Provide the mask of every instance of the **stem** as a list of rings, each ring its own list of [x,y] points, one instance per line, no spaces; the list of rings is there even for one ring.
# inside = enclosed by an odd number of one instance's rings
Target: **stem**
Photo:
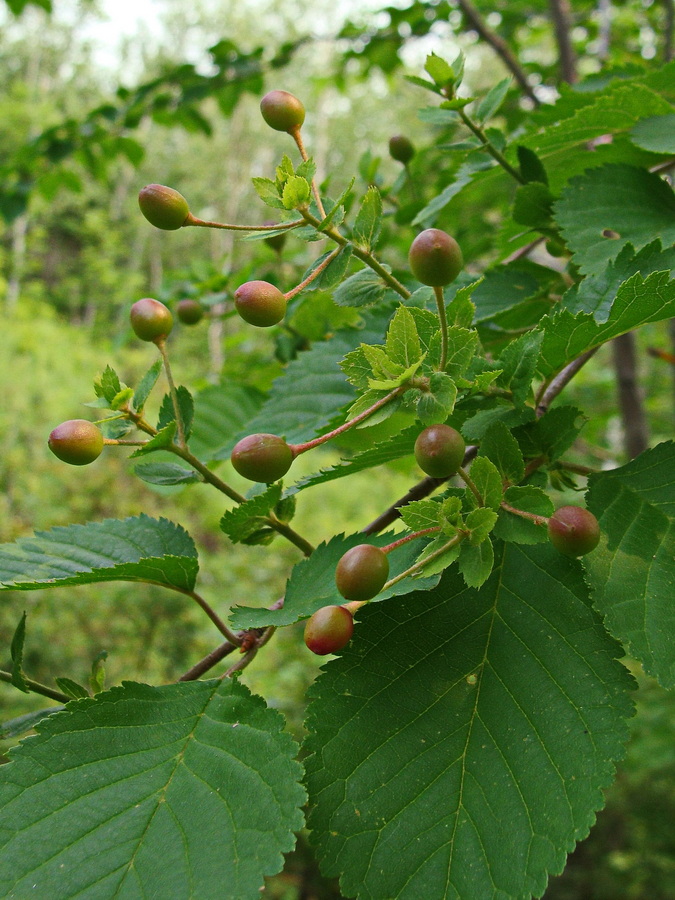
[[[441,547],[423,560],[414,564],[403,572],[386,582],[381,591],[386,590],[405,578],[423,569],[425,565],[439,557],[452,547],[458,544],[463,538],[464,534],[457,534]]]
[[[301,133],[300,126],[296,126],[290,133],[295,141],[301,156],[304,162],[308,161],[309,158],[305,148]],[[321,200],[315,178],[312,176],[311,183],[311,189],[318,209],[322,219],[326,217],[326,213]]]
[[[393,542],[392,543],[381,548],[384,553],[388,553],[391,551],[408,542],[431,533],[437,533],[441,530],[440,526],[432,526],[425,529],[412,533]]]
[[[648,426],[638,374],[636,339],[634,333],[628,332],[612,340],[612,352],[623,432],[624,450],[631,460],[646,450],[648,445]]]
[[[439,367],[439,371],[444,372],[447,363],[448,349],[448,326],[443,289],[441,286],[434,286],[434,292],[438,309],[438,313],[441,329],[441,338],[442,342],[441,351],[441,357]]]
[[[310,284],[327,268],[340,252],[342,248],[337,248],[332,252],[299,284],[293,289],[284,295],[287,301],[291,299],[301,292],[306,286]]]
[[[543,526],[548,524],[549,518],[544,516],[537,515],[511,506],[502,500],[501,508],[510,513],[532,521],[535,525]]]
[[[266,519],[270,526],[278,533],[283,536],[301,550],[303,554],[307,557],[311,556],[315,548],[303,537],[286,523],[280,521],[272,512]]]
[[[598,473],[602,470],[599,469],[561,460],[557,460],[557,465],[561,468],[576,474],[584,476]]]
[[[207,602],[207,601],[194,591],[182,590],[181,592],[193,599],[197,603],[227,640],[238,647],[241,643],[241,638],[232,631],[222,620]]]
[[[551,380],[542,385],[535,401],[535,410],[537,418],[541,418],[547,411],[551,402],[564,388],[590,358],[596,353],[600,346],[591,349],[578,357],[566,366]]]
[[[160,352],[162,359],[165,372],[169,386],[170,392],[176,423],[178,440],[180,447],[185,448],[186,444],[185,431],[178,399],[175,383],[172,376],[168,354],[166,348],[166,341],[163,337],[157,339],[155,342]]]
[[[577,81],[576,64],[576,59],[570,36],[572,26],[570,6],[568,0],[549,0],[549,5],[554,27],[555,36],[558,49],[562,80],[572,84]]]
[[[484,503],[484,500],[480,492],[468,473],[463,467],[459,467],[457,473],[469,488],[481,507]]]
[[[192,667],[178,679],[179,682],[196,680],[212,668],[226,656],[233,652],[237,646],[227,640],[208,654],[201,660]]]
[[[24,680],[28,687],[34,692],[42,695],[61,703],[68,703],[72,698],[63,693],[24,676]],[[4,681],[13,685],[12,674],[0,669],[0,681]]]
[[[370,252],[353,244],[338,231],[332,227],[322,232],[342,247],[351,245],[353,255],[371,268],[394,290],[406,300],[412,295],[392,274],[388,272]],[[320,220],[315,217],[306,209],[301,209],[301,213],[306,222],[318,229],[321,224]]]
[[[402,386],[394,389],[371,406],[366,410],[347,422],[333,430],[311,441],[300,444],[290,446],[294,456],[295,457],[326,442],[359,424],[375,412],[383,407],[402,392],[404,388]]]
[[[498,162],[501,167],[517,181],[521,184],[526,184],[525,180],[521,175],[506,159],[501,152],[497,150],[486,135],[482,128],[472,121],[462,108],[456,111],[464,123],[481,142],[488,153]]]
[[[188,217],[181,227],[194,226],[238,231],[255,232],[275,231],[283,229],[286,230],[291,230],[303,224],[303,220],[298,220],[287,223],[282,223],[266,225],[236,225],[202,220],[189,214]]]
[[[145,441],[140,441],[104,438],[103,443],[109,446],[117,445],[122,446],[144,446],[149,442]]]

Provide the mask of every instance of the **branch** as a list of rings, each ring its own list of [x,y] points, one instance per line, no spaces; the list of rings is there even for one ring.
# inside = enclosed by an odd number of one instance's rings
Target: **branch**
[[[583,366],[597,351],[600,347],[595,347],[575,359],[564,368],[547,384],[543,385],[536,402],[536,414],[537,418],[541,418],[547,411],[553,399],[558,396],[564,388]]]
[[[529,83],[526,74],[504,40],[487,26],[477,9],[467,0],[458,0],[458,4],[471,26],[486,43],[490,45],[508,69],[514,76],[524,93],[538,106],[540,102]]]
[[[61,692],[28,678],[23,676],[25,682],[32,692],[37,693],[61,703],[68,703],[72,698]],[[13,684],[12,674],[6,671],[0,670],[0,681],[4,681],[8,683]]]
[[[570,36],[572,27],[571,10],[568,0],[549,0],[549,4],[559,56],[561,76],[564,81],[573,84],[577,82],[576,59]]]

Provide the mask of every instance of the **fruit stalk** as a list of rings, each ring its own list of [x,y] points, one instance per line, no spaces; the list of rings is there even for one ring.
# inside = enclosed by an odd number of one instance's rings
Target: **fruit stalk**
[[[290,291],[284,294],[286,301],[290,300],[302,291],[306,287],[310,284],[329,266],[342,250],[339,246],[327,256],[303,281]]]
[[[301,126],[297,126],[289,132],[295,141],[301,156],[304,162],[308,161],[309,157],[306,151],[301,134]],[[326,217],[326,213],[322,203],[315,177],[312,177],[310,186],[319,212],[322,219]]]
[[[448,324],[446,312],[444,294],[442,286],[434,286],[434,292],[437,305],[439,320],[441,331],[441,358],[439,364],[439,371],[444,372],[447,364],[448,348]]]
[[[400,581],[407,577],[423,570],[424,566],[438,558],[449,549],[461,542],[464,538],[464,534],[457,534],[446,543],[423,560],[416,563],[398,575],[386,582],[382,589],[384,591],[388,589]]]
[[[182,227],[192,226],[237,231],[254,232],[277,231],[281,229],[289,231],[298,227],[304,224],[303,220],[299,220],[288,223],[273,223],[265,225],[240,225],[203,220],[190,214],[189,214]]]
[[[502,501],[501,508],[510,513],[532,521],[535,525],[542,526],[547,526],[549,522],[549,518],[547,517],[528,512],[514,507]]]
[[[165,338],[161,337],[155,341],[161,355],[164,369],[168,382],[177,428],[178,442],[180,447],[186,447],[186,442],[185,429],[179,405],[176,387],[173,378],[166,346]]]

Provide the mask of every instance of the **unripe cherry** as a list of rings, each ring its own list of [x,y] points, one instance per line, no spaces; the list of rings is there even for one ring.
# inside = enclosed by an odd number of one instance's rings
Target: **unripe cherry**
[[[262,115],[267,124],[275,130],[292,133],[301,127],[305,118],[305,108],[301,101],[291,93],[281,90],[273,90],[265,95],[261,100],[260,107]]]
[[[152,298],[142,298],[133,304],[130,311],[130,322],[135,333],[141,340],[153,342],[166,337],[171,332],[173,325],[173,317],[170,310],[162,303]]]
[[[321,608],[310,617],[305,625],[304,638],[306,646],[314,653],[318,655],[325,655],[336,652],[344,647],[349,641],[353,633],[354,627],[353,617],[349,611],[342,606],[334,605]]]
[[[283,319],[286,311],[286,300],[284,294],[275,286],[268,282],[259,280],[247,282],[242,285],[235,291],[234,298],[235,306],[241,318],[248,323],[260,327],[269,327],[275,325]]]
[[[165,230],[176,230],[182,227],[190,212],[187,200],[177,191],[167,186],[156,184],[150,184],[141,189],[138,196],[138,200],[141,211],[147,220],[156,227]]]
[[[551,543],[564,555],[575,557],[585,555],[596,548],[600,539],[600,528],[596,517],[586,509],[573,505],[559,507],[550,518],[548,524],[548,533]]]
[[[250,480],[262,483],[271,483],[283,477],[290,468],[293,460],[293,453],[290,447],[283,438],[272,434],[260,433],[247,436],[238,442],[233,449],[231,455],[231,462],[237,473]]]
[[[438,424],[427,427],[419,434],[414,447],[414,452],[416,460],[421,469],[428,475],[439,478],[448,477],[455,474],[461,466],[465,455],[465,442],[461,434],[452,427],[442,424]]]
[[[61,460],[72,465],[86,465],[97,459],[103,449],[104,443],[103,436],[99,428],[88,420],[80,419],[66,421],[57,426],[50,434],[48,440],[48,445],[51,451]]]
[[[343,597],[350,601],[366,601],[376,596],[381,590],[388,578],[389,572],[389,559],[382,549],[370,544],[360,544],[347,551],[340,559],[336,568],[335,579],[338,590]]]
[[[183,324],[190,325],[195,325],[204,317],[204,310],[201,304],[197,301],[192,299],[187,298],[179,301],[176,306],[176,313],[179,319]]]
[[[409,139],[403,135],[394,135],[389,140],[389,152],[391,157],[395,160],[405,165],[411,161],[415,154],[415,150],[413,145]]]
[[[412,273],[422,284],[433,286],[444,286],[454,281],[463,267],[463,258],[461,250],[455,239],[441,229],[431,228],[423,231],[414,239],[409,252],[409,262]]]

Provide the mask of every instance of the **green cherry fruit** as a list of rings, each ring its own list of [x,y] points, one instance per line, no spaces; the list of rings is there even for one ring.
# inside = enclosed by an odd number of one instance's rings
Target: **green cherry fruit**
[[[260,327],[270,327],[280,322],[284,317],[286,310],[286,300],[284,294],[276,287],[267,281],[248,281],[235,291],[234,298],[235,306],[241,318],[248,323]]]
[[[454,281],[463,267],[463,256],[460,248],[455,239],[445,232],[434,227],[423,231],[414,239],[409,252],[409,262],[412,273],[422,284],[433,286],[444,286]]]
[[[183,299],[178,302],[176,306],[176,313],[178,318],[183,324],[190,325],[195,325],[204,317],[204,310],[202,306],[198,301],[191,299]]]
[[[130,312],[130,322],[135,333],[141,340],[154,342],[165,337],[171,332],[173,325],[173,317],[171,311],[161,302],[151,298],[143,298],[132,305]]]
[[[167,186],[156,184],[150,184],[141,189],[138,196],[139,206],[146,219],[157,228],[165,230],[176,230],[182,227],[190,212],[186,199],[177,191]]]
[[[427,427],[419,434],[414,447],[414,453],[418,464],[425,473],[431,476],[441,478],[448,477],[455,474],[461,466],[465,455],[465,442],[461,434],[449,425],[439,424]]]
[[[415,154],[415,148],[409,139],[403,135],[394,135],[389,140],[389,151],[391,158],[405,165],[411,161]]]
[[[252,481],[263,483],[272,483],[283,477],[289,469],[293,460],[293,453],[290,447],[283,438],[272,434],[261,433],[247,436],[238,442],[233,449],[231,455],[231,461],[234,468],[240,475]]]
[[[50,434],[48,440],[48,445],[51,451],[61,460],[72,465],[86,465],[96,460],[103,450],[104,443],[103,436],[99,428],[88,420],[80,419],[66,421],[57,426]]]
[[[584,508],[573,505],[559,507],[550,518],[548,524],[548,531],[549,539],[556,549],[565,555],[575,557],[586,555],[596,548],[600,539],[600,531],[599,524],[595,516]]]
[[[321,656],[336,652],[344,647],[349,641],[353,633],[354,627],[353,617],[349,611],[342,606],[333,605],[321,608],[310,617],[305,626],[304,639],[306,646],[314,653]]]
[[[262,115],[267,124],[275,130],[292,133],[301,127],[305,118],[305,108],[301,101],[291,93],[281,90],[275,90],[266,94],[261,100],[260,107]]]
[[[388,578],[389,572],[389,559],[382,549],[370,544],[360,544],[347,551],[340,559],[336,568],[335,579],[338,590],[343,597],[350,601],[366,601],[376,596],[381,590]]]

